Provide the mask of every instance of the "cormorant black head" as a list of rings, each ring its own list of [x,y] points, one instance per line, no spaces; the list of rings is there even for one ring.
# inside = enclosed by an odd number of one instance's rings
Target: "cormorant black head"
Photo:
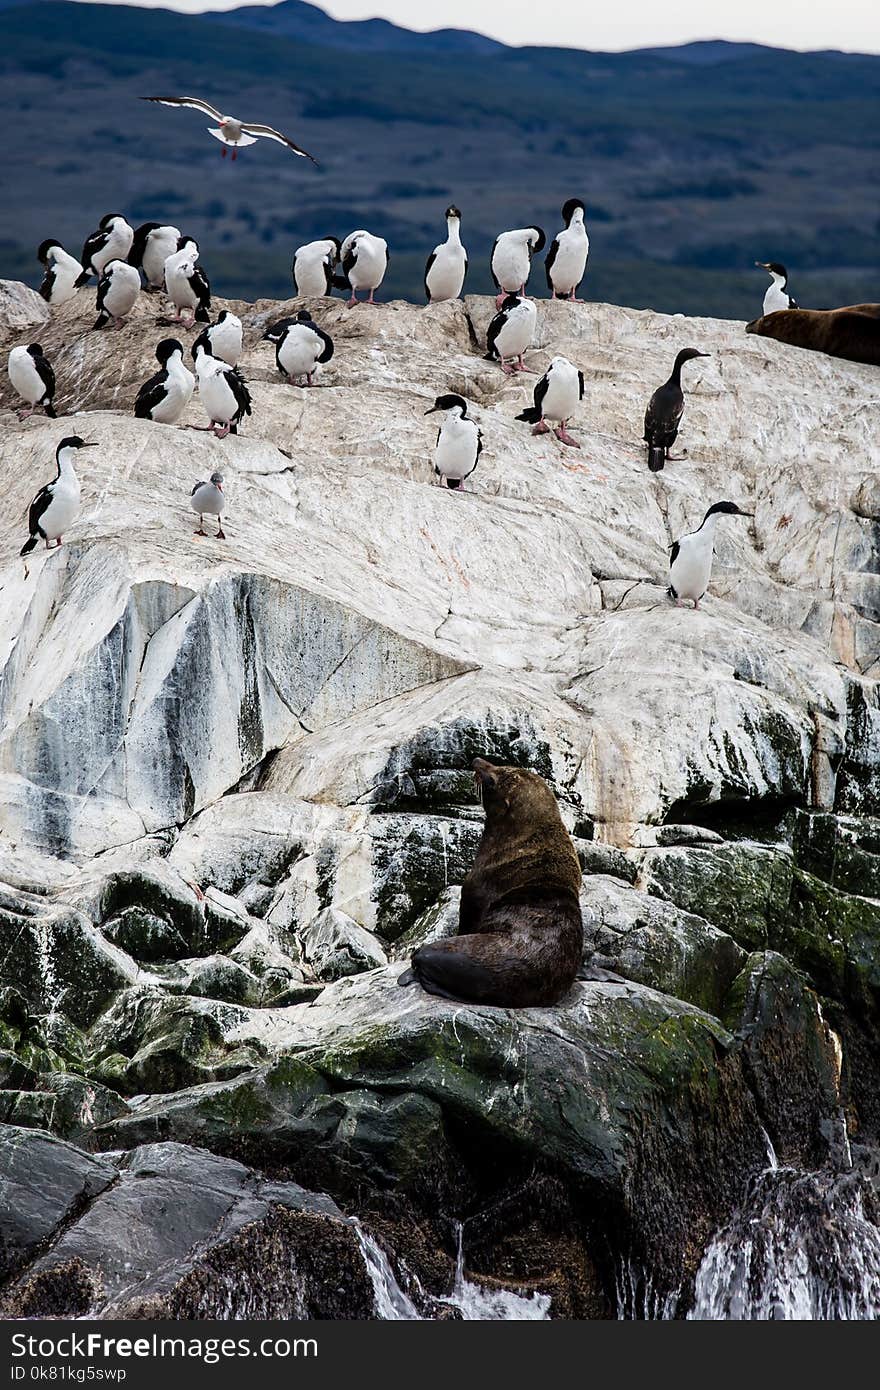
[[[70,448],[78,449],[98,446],[93,442],[87,442],[78,436],[70,436],[62,439],[57,447],[56,454],[56,458],[60,455],[61,451]]]
[[[313,323],[312,316],[309,310],[303,309],[296,314],[296,322],[307,323]]]
[[[108,213],[103,216],[100,221],[99,226],[100,229],[108,229],[111,223],[118,218],[124,221],[126,220],[123,214],[115,213]]]
[[[454,205],[450,205],[446,210],[444,215],[448,219],[452,217],[457,218],[460,222],[461,218],[461,214],[458,208]]]
[[[567,228],[575,213],[579,208],[582,213],[585,213],[585,205],[581,200],[575,199],[568,199],[562,207],[562,218]]]
[[[276,343],[281,340],[289,327],[298,320],[287,317],[272,323],[263,335],[263,340],[267,340]]]
[[[542,250],[545,245],[546,240],[544,231],[540,227],[532,226],[528,230],[535,234],[534,239],[530,237],[529,242],[533,253],[536,254]]]
[[[740,508],[738,505],[730,501],[722,501],[708,508],[704,518],[704,523],[712,514],[734,514],[749,517],[753,517],[754,513],[749,513]]]
[[[756,267],[765,269],[771,274],[779,275],[783,280],[787,280],[787,271],[785,266],[777,262],[766,263],[756,262]]]
[[[229,316],[230,311],[224,308],[219,314],[216,321],[217,324],[224,323]]]
[[[39,262],[45,265],[48,260],[48,255],[51,250],[55,248],[63,250],[61,243],[53,239],[47,239],[42,242],[37,251],[37,258]]]
[[[466,417],[467,409],[467,402],[460,395],[453,393],[447,393],[437,397],[433,406],[429,410],[425,412],[426,415],[440,411],[460,409],[462,418]]]
[[[198,252],[198,244],[195,239],[188,235],[181,235],[178,240],[176,248],[178,252],[184,250],[188,245],[192,245]]]
[[[506,295],[501,304],[501,310],[510,310],[518,306],[522,301],[521,296],[515,293],[511,293]]]
[[[38,343],[28,345],[27,351],[35,360],[44,356],[43,347]]]
[[[703,357],[708,357],[711,355],[692,348],[685,348],[678,352],[675,362],[675,369],[678,370],[686,362],[693,359]]]
[[[177,339],[168,338],[159,342],[155,351],[156,360],[164,367],[175,351],[180,352],[182,357],[183,351],[183,346]]]

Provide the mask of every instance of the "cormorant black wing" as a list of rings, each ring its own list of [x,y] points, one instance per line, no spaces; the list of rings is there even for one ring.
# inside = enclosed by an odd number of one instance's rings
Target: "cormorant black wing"
[[[134,413],[137,418],[151,418],[151,411],[163,401],[165,394],[165,386],[168,374],[166,370],[162,370],[150,378],[141,385],[137,393],[134,408]]]
[[[429,273],[436,259],[436,251],[432,251],[426,263],[424,277],[424,282],[426,295],[426,299],[429,303],[431,297],[427,281]]]
[[[548,286],[553,292],[554,288],[551,276],[551,270],[555,260],[559,247],[558,238],[554,238],[545,261],[545,272]]]

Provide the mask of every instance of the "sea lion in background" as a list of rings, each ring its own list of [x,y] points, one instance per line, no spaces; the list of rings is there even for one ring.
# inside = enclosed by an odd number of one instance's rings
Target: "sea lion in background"
[[[880,303],[849,306],[831,310],[779,310],[754,320],[747,325],[746,332],[768,337],[810,350],[819,351],[838,358],[880,366]]]
[[[549,785],[536,773],[513,766],[496,766],[478,757],[473,765],[486,816],[484,830],[473,867],[462,885],[458,936],[423,945],[412,956],[411,969],[400,978],[399,984],[419,983],[430,993],[466,1002],[509,1007],[546,1006],[558,1002],[574,982],[582,961],[583,927],[579,896],[582,875],[578,858]]]

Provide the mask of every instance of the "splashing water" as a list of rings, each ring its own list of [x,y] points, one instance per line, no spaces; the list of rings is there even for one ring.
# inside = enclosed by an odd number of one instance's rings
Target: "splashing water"
[[[356,1218],[352,1218],[367,1271],[373,1286],[376,1317],[382,1320],[421,1320],[421,1315],[413,1303],[400,1287],[388,1258],[376,1241],[361,1226]]]
[[[457,1225],[457,1257],[454,1284],[451,1294],[436,1301],[458,1309],[463,1320],[547,1320],[551,1301],[549,1296],[538,1292],[526,1297],[504,1289],[488,1289],[465,1278],[461,1225]],[[376,1317],[386,1320],[421,1320],[422,1316],[409,1296],[402,1290],[386,1254],[372,1237],[352,1218],[357,1234],[366,1267],[373,1286]]]
[[[652,1275],[629,1258],[618,1265],[615,1282],[616,1288],[616,1319],[621,1320],[671,1320],[675,1318],[678,1306],[679,1290],[661,1294],[654,1286]]]
[[[462,1226],[456,1223],[457,1253],[455,1277],[452,1294],[440,1301],[459,1309],[463,1320],[548,1320],[551,1300],[549,1295],[535,1292],[528,1297],[504,1289],[488,1288],[472,1282],[465,1277],[464,1266]]]
[[[871,1189],[857,1174],[806,1173],[784,1168],[762,1172],[751,1184],[744,1203],[729,1225],[719,1232],[708,1246],[696,1278],[694,1307],[688,1315],[693,1320],[880,1320],[880,1210]]]

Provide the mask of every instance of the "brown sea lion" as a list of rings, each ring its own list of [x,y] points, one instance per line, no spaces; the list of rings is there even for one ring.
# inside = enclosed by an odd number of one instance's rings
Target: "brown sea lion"
[[[852,361],[880,365],[880,304],[860,304],[831,310],[809,310],[801,308],[775,311],[747,324],[746,332],[772,338],[796,346]]]
[[[556,1003],[572,985],[582,961],[583,929],[579,897],[582,874],[575,849],[560,816],[555,796],[545,781],[534,772],[511,766],[496,766],[478,757],[473,764],[486,815],[485,827],[473,867],[462,885],[458,936],[423,945],[413,953],[411,970],[401,977],[400,984],[418,981],[427,992],[461,1001],[511,1007],[542,1006]]]

